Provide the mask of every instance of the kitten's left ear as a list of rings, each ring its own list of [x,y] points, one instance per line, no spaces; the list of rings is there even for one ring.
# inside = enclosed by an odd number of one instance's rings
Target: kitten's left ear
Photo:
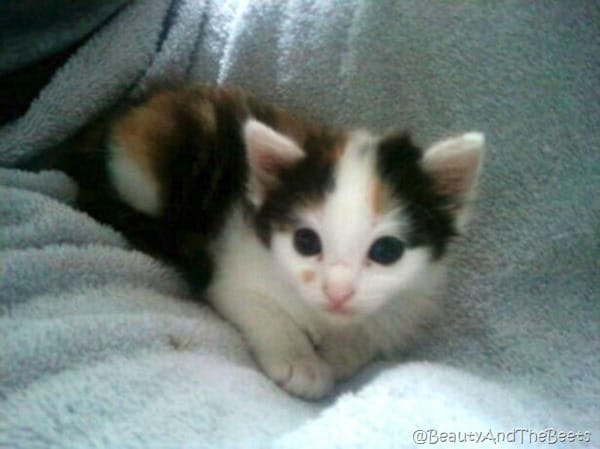
[[[474,198],[478,179],[482,164],[485,140],[483,133],[471,132],[440,141],[426,150],[423,159],[423,167],[431,176],[434,182],[436,191],[450,200],[449,209],[455,217],[457,229],[461,232],[469,219],[469,204]]]
[[[293,140],[270,127],[252,118],[244,123],[243,134],[250,170],[248,185],[248,194],[250,201],[258,207],[264,200],[267,193],[278,183],[281,170],[292,165],[305,156],[304,152]]]

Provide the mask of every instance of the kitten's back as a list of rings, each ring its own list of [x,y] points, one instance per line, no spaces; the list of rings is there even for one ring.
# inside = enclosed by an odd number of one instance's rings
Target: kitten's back
[[[192,276],[205,280],[210,277],[210,259],[205,247],[220,232],[232,207],[244,198],[248,174],[247,159],[242,136],[242,124],[251,116],[300,142],[305,141],[318,130],[287,112],[260,100],[238,88],[224,86],[184,85],[157,87],[141,98],[103,114],[83,129],[68,142],[66,152],[55,166],[75,178],[80,188],[78,199],[79,206],[95,218],[118,229],[138,248],[196,273]]]

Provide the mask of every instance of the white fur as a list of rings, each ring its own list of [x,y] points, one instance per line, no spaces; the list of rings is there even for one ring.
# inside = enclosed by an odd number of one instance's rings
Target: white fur
[[[108,164],[108,171],[112,184],[125,202],[135,209],[152,216],[157,216],[160,214],[162,207],[161,195],[158,181],[152,177],[149,172],[141,167],[127,155],[123,148],[117,145],[112,145],[109,149],[110,158]]]
[[[367,253],[373,241],[382,235],[394,235],[402,239],[407,225],[397,218],[403,207],[399,203],[394,213],[378,216],[372,209],[368,196],[375,177],[374,138],[362,131],[351,136],[335,174],[335,188],[321,205],[297,212],[300,223],[318,232],[322,240],[323,258],[300,256],[293,247],[293,233],[280,231],[273,233],[270,251],[264,247],[244,218],[239,208],[234,212],[214,249],[218,264],[208,296],[218,311],[237,326],[247,340],[258,362],[267,375],[291,393],[308,398],[320,397],[329,391],[335,379],[347,377],[379,353],[387,353],[403,346],[414,336],[416,327],[437,310],[436,296],[444,276],[444,265],[439,262],[433,263],[426,249],[407,249],[399,261],[389,266],[383,266],[367,260]],[[339,282],[351,283],[355,292],[348,304],[347,313],[334,313],[327,310],[327,298],[323,286],[333,277]],[[307,270],[315,274],[308,282],[302,275]]]

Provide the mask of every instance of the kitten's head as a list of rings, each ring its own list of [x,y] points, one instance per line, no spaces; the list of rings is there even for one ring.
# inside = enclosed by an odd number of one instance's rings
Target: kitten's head
[[[342,135],[313,135],[301,145],[252,118],[245,123],[244,136],[250,165],[249,198],[256,208],[255,222],[259,236],[270,249],[276,265],[305,302],[325,317],[340,323],[350,322],[373,313],[388,302],[412,296],[429,295],[436,289],[443,267],[443,257],[450,239],[461,231],[467,221],[468,207],[473,197],[482,158],[484,139],[481,133],[469,133],[441,141],[424,151],[414,146],[405,134],[378,138],[361,130]]]

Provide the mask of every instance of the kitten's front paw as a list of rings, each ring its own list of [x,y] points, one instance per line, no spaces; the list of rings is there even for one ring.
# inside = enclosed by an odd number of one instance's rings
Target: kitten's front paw
[[[294,395],[309,399],[317,399],[322,397],[328,393],[333,388],[333,374],[331,369],[327,363],[315,356],[304,356],[296,358],[281,356],[273,356],[271,357],[265,357],[260,360],[263,369],[268,376],[285,390]]]

